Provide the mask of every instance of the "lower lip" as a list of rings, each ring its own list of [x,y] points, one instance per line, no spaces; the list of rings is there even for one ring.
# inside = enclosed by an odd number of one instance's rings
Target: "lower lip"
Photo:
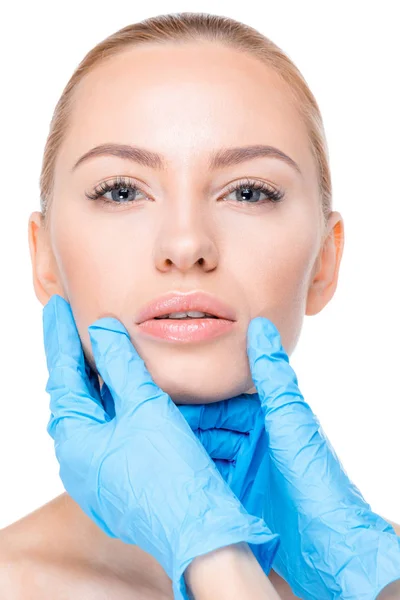
[[[231,331],[235,321],[223,319],[208,318],[187,319],[189,320],[177,319],[151,319],[138,324],[139,330],[151,336],[172,341],[183,342],[195,342],[212,339]]]

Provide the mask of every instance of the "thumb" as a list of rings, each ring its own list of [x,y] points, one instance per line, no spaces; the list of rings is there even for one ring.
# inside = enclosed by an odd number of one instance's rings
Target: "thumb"
[[[292,454],[293,460],[296,453],[310,444],[313,437],[320,427],[320,423],[305,400],[298,386],[297,376],[289,363],[289,358],[281,343],[279,331],[271,321],[263,317],[257,317],[250,322],[248,330],[247,347],[250,366],[253,380],[259,396],[265,419],[265,427],[270,437],[270,449],[279,449],[286,454]]]
[[[116,416],[135,411],[140,405],[146,401],[165,394],[154,382],[142,359],[131,342],[128,332],[122,323],[113,317],[104,317],[94,322],[88,329],[92,345],[93,353],[98,370],[114,399]]]

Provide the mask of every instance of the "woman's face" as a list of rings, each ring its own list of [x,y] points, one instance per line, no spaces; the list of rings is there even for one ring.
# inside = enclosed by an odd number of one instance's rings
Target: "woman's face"
[[[95,68],[76,89],[71,121],[56,162],[54,195],[49,234],[45,234],[37,211],[30,216],[30,244],[36,292],[43,305],[55,292],[69,300],[87,359],[95,369],[87,327],[100,317],[113,316],[122,322],[156,383],[177,403],[213,402],[255,390],[246,352],[246,336],[250,320],[260,315],[269,318],[279,329],[283,345],[289,356],[297,343],[304,315],[319,312],[334,293],[341,252],[331,244],[322,258],[320,271],[314,269],[321,250],[321,228],[317,173],[309,146],[306,129],[291,102],[290,95],[276,75],[253,57],[211,43],[151,46],[130,49]],[[213,339],[188,344],[152,338],[142,334],[135,322],[138,312],[152,299],[170,291],[204,290],[216,295],[235,310],[237,321],[229,333]],[[258,156],[210,169],[210,156],[222,149],[262,144],[275,147],[295,161],[300,171],[274,156]],[[72,168],[81,156],[100,144],[133,145],[163,155],[164,169],[112,155],[97,155]],[[86,198],[104,181],[112,182],[120,176],[141,189],[122,195],[116,190],[104,194],[114,205]],[[246,188],[228,193],[229,186],[247,178],[284,192],[280,203],[268,202],[265,192]],[[332,213],[329,228],[342,221],[339,213]]]

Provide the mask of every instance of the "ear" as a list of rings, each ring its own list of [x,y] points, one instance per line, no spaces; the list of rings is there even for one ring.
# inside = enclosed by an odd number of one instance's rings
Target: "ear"
[[[50,242],[49,233],[45,231],[43,213],[36,211],[29,216],[28,231],[28,237],[30,254],[32,266],[33,283],[36,296],[43,306],[46,304],[52,295],[57,294],[65,298],[65,293],[61,285],[61,281]]]
[[[339,271],[344,245],[344,222],[339,212],[333,211],[330,216],[327,225],[327,231],[313,271],[312,277],[310,281],[305,314],[309,316],[317,314],[326,306],[333,296],[337,287]]]

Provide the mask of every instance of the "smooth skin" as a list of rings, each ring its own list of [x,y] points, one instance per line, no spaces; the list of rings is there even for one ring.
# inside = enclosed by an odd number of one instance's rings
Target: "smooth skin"
[[[272,71],[251,57],[209,42],[180,45],[148,46],[129,50],[97,67],[77,89],[72,122],[56,164],[54,203],[49,234],[44,231],[41,213],[36,211],[30,215],[28,231],[34,290],[43,307],[55,292],[70,302],[86,356],[94,367],[87,327],[101,316],[115,316],[124,324],[156,383],[177,403],[210,402],[248,392],[255,392],[246,355],[246,332],[250,319],[258,315],[270,318],[277,326],[289,357],[297,344],[304,316],[318,314],[335,294],[344,243],[344,226],[340,212],[332,212],[325,232],[321,230],[316,168],[309,148],[306,130],[285,86]],[[158,563],[141,549],[105,535],[81,510],[66,492],[1,531],[3,577],[13,589],[30,587],[41,600],[72,597],[128,599],[172,598],[171,582]],[[168,290],[211,290],[236,309],[239,323],[235,335],[187,348],[142,338],[132,321],[144,304]],[[210,153],[220,148],[260,143],[278,147],[300,166],[301,175],[284,162],[270,158],[257,158],[226,168],[209,171],[207,165]],[[112,142],[137,145],[166,155],[167,169],[160,171],[112,156],[96,157],[70,172],[77,159],[95,145]],[[85,199],[100,182],[120,176],[130,177],[142,187],[137,206],[112,208]],[[222,202],[228,185],[246,177],[284,188],[285,198],[279,205],[241,206],[235,193]],[[296,598],[284,581],[272,569],[269,578],[283,599]]]

